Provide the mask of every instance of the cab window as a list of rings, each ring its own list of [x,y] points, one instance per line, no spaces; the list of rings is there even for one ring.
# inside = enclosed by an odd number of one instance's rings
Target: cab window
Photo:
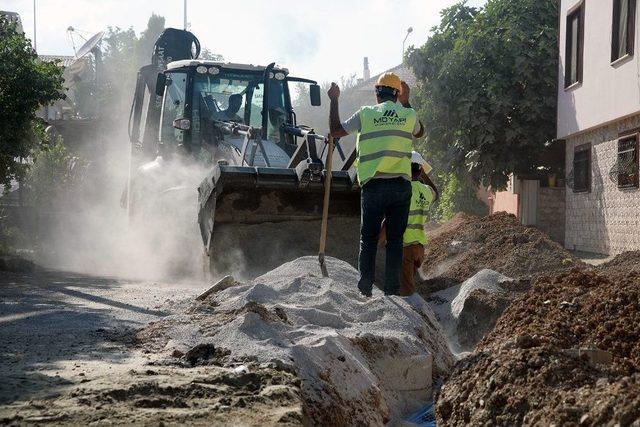
[[[194,78],[193,99],[193,131],[202,133],[217,121],[235,122],[251,126],[257,129],[262,128],[262,114],[264,98],[264,87],[261,75],[256,73],[224,72],[216,75],[204,74],[196,74]],[[270,95],[268,113],[268,127],[267,134],[278,139],[278,132],[280,125],[286,121],[285,98],[283,83],[274,79],[270,83]]]
[[[174,120],[185,117],[185,99],[187,74],[183,72],[175,72],[167,74],[166,86],[164,96],[164,101],[161,120],[160,135],[160,139],[161,143],[174,146],[182,144],[184,140],[184,135],[185,131],[174,128],[173,125]]]

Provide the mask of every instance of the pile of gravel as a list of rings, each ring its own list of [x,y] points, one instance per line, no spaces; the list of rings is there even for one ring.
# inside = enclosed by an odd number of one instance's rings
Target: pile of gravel
[[[294,373],[300,379],[300,393],[305,422],[315,425],[379,425],[402,418],[427,403],[432,396],[433,384],[449,374],[454,361],[443,332],[429,306],[418,295],[408,300],[400,297],[386,297],[376,289],[372,298],[364,298],[357,289],[358,272],[347,263],[333,258],[327,259],[330,278],[322,278],[316,257],[304,257],[283,265],[248,283],[238,283],[228,280],[181,315],[171,316],[140,331],[138,338],[152,351],[163,352],[189,366],[212,364],[231,366],[235,364],[266,365]]]

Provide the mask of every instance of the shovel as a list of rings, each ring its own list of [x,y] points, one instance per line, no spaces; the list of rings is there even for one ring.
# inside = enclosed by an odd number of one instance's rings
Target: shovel
[[[332,136],[328,136],[328,150],[325,170],[324,193],[323,210],[321,227],[320,244],[318,258],[323,277],[329,277],[329,276],[325,261],[325,251],[328,223],[328,218],[330,197],[332,177],[332,158],[335,144]]]

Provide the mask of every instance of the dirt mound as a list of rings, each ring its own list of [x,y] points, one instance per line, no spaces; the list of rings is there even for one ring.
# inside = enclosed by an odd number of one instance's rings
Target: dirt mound
[[[640,251],[630,251],[618,255],[611,260],[597,267],[596,270],[600,272],[613,280],[621,280],[626,278],[629,276],[640,276]]]
[[[441,235],[448,233],[455,230],[459,227],[474,221],[478,219],[478,217],[462,212],[458,212],[455,216],[445,223],[440,225],[437,227],[425,227],[427,230],[426,234],[430,241],[436,238]]]
[[[596,272],[574,270],[551,277],[540,277],[531,289],[506,310],[491,333],[480,342],[475,355],[460,362],[442,390],[437,405],[438,421],[447,425],[482,424],[490,422],[506,425],[558,423],[588,425],[629,425],[640,418],[640,301],[640,276],[627,276],[624,280],[610,279]]]
[[[514,279],[520,279],[551,271],[566,270],[583,264],[545,234],[535,228],[522,226],[514,215],[504,213],[498,213],[481,218],[460,214],[438,229],[428,232],[429,242],[426,248],[425,263],[422,268],[423,277],[427,279],[418,290],[424,295],[462,282],[485,268],[492,269]]]
[[[479,425],[582,425],[586,426],[619,425],[629,426],[640,417],[640,375],[622,376],[606,367],[594,366],[579,358],[575,358],[554,348],[538,347],[526,349],[502,349],[492,354],[484,352],[472,355],[458,364],[451,379],[443,387],[436,408],[438,425],[456,426]]]
[[[612,353],[615,362],[640,371],[640,277],[620,281],[612,280],[595,272],[582,272],[576,270],[556,276],[540,278],[529,292],[510,306],[499,320],[494,331],[479,344],[478,351],[488,350],[498,345],[506,339],[518,335],[534,335],[539,343],[552,345],[560,348],[595,347]]]

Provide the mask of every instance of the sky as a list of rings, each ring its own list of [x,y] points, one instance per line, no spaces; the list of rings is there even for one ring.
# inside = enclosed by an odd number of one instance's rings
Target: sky
[[[272,0],[188,0],[188,21],[191,31],[200,39],[202,46],[222,55],[228,61],[265,65],[274,61],[289,68],[292,75],[315,79],[321,82],[338,80],[341,76],[362,75],[363,57],[368,56],[372,76],[395,66],[402,61],[402,43],[409,27],[414,29],[407,39],[406,46],[423,44],[428,38],[430,29],[439,22],[439,11],[460,0],[305,0],[276,2]],[[183,0],[35,0],[37,8],[37,49],[39,54],[60,55],[73,55],[74,51],[67,33],[69,25],[81,31],[85,38],[110,26],[125,28],[133,27],[136,32],[144,30],[150,14],[155,13],[165,17],[167,26],[183,28]],[[33,38],[33,0],[0,0],[0,10],[16,11],[21,15],[25,32],[29,38]],[[486,0],[469,0],[468,5],[482,6]]]

